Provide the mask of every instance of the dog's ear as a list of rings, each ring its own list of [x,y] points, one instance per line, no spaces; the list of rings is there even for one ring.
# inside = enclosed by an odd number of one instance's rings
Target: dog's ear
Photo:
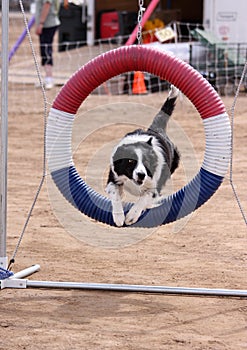
[[[147,144],[151,146],[152,144],[152,140],[153,138],[151,136],[147,142]]]

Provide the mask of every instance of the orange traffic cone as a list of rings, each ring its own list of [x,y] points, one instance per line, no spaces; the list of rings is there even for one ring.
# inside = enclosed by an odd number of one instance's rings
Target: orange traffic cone
[[[147,94],[147,91],[144,79],[144,75],[143,72],[139,71],[135,71],[137,72],[134,72],[134,75],[132,87],[132,93],[135,94]]]

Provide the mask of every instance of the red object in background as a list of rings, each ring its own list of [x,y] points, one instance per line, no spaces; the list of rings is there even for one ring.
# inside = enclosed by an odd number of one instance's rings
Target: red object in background
[[[120,32],[119,15],[117,11],[110,11],[112,12],[108,12],[102,13],[100,23],[100,37],[103,38],[109,38],[113,37]]]

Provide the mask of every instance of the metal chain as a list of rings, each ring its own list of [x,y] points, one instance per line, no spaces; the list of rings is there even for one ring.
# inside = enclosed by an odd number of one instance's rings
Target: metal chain
[[[138,20],[138,28],[137,35],[138,45],[141,45],[142,43],[142,22],[143,12],[145,11],[144,4],[144,0],[139,0],[139,8],[137,22]]]

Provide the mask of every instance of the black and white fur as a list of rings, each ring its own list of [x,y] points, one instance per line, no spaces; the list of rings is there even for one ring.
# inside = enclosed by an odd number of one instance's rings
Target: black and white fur
[[[111,158],[109,175],[106,190],[111,200],[113,219],[117,226],[130,225],[136,222],[143,211],[152,206],[154,202],[161,193],[162,188],[168,179],[178,166],[180,157],[178,151],[166,133],[167,124],[175,106],[175,102],[178,95],[178,91],[173,85],[165,102],[149,127],[146,131],[139,129],[125,135],[125,136],[113,150]],[[125,218],[122,202],[123,187],[127,180],[131,180],[138,188],[140,195],[139,199],[131,208]]]

